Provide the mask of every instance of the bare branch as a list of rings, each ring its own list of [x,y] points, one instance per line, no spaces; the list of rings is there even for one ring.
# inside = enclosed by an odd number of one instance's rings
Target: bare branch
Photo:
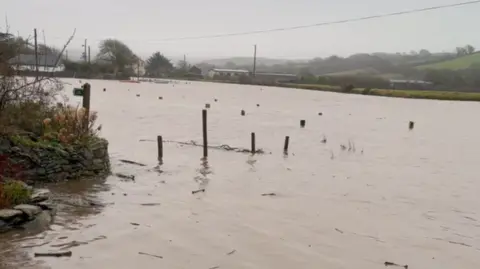
[[[76,27],[73,32],[73,33],[65,44],[63,48],[57,57],[56,61],[55,62],[54,66],[58,66],[57,65],[61,58],[65,50],[68,46],[69,44],[73,39],[76,33]]]

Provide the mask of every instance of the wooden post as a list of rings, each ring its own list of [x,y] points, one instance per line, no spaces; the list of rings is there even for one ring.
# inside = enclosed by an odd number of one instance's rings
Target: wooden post
[[[158,154],[158,161],[161,163],[163,163],[163,140],[162,136],[157,136],[157,140]]]
[[[207,111],[208,110],[204,109],[202,111],[202,116],[203,134],[203,156],[204,158],[208,157],[208,147],[207,130]]]
[[[85,129],[88,129],[89,116],[90,108],[90,93],[91,87],[89,83],[85,83],[83,86],[84,91],[83,94],[82,107],[85,109],[84,124]]]
[[[36,80],[38,80],[39,76],[39,71],[38,64],[39,66],[38,55],[38,51],[37,34],[37,30],[35,27],[34,32],[34,44],[35,62]]]
[[[289,136],[287,136],[285,137],[284,148],[284,154],[288,154],[289,140]]]
[[[251,134],[251,153],[254,154],[256,153],[255,140],[255,134],[253,131]]]
[[[414,127],[414,124],[416,124],[412,121],[410,121],[409,124],[409,128],[411,131]]]
[[[303,128],[305,127],[306,121],[305,120],[301,120],[300,123],[300,127]]]

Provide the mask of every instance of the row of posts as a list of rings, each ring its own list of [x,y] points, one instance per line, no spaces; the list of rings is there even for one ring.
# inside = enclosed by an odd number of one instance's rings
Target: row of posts
[[[208,157],[208,148],[207,125],[207,110],[203,108],[202,113],[202,122],[203,144],[203,157],[206,158]],[[163,161],[163,141],[162,136],[157,136],[158,152],[158,160],[162,165]],[[256,153],[256,136],[253,131],[251,134],[251,153],[254,154]],[[289,154],[288,153],[289,143],[289,136],[286,136],[284,142],[284,146],[283,150],[285,155]],[[306,124],[306,120],[300,120],[300,128],[304,128]],[[409,124],[409,128],[411,131],[414,127],[414,122],[410,120]]]
[[[89,83],[86,83],[82,86],[83,90],[83,96],[82,105],[86,110],[86,125],[88,129],[88,124],[90,107],[91,87]],[[208,148],[207,125],[207,110],[203,108],[202,113],[202,122],[203,144],[203,157],[206,158],[208,157]],[[163,140],[162,136],[157,136],[158,160],[161,165],[163,162]],[[256,153],[256,137],[254,131],[251,134],[251,153],[254,154]],[[286,136],[285,138],[283,151],[284,150],[284,155],[288,154],[289,140],[289,136]],[[306,124],[306,120],[300,120],[300,127],[304,128]],[[415,122],[411,121],[409,123],[409,128],[411,131],[414,127]],[[241,112],[242,116],[246,114],[243,109]]]
[[[206,158],[208,157],[208,150],[207,115],[207,110],[203,108],[202,113],[202,124],[203,146],[203,157]],[[162,136],[157,136],[158,161],[159,161],[161,165],[163,162],[163,140]],[[256,136],[254,132],[252,132],[251,135],[251,153],[254,154],[257,152],[256,149]],[[288,154],[289,140],[289,136],[285,136],[284,149],[284,154]],[[303,129],[305,126],[305,120],[301,120],[300,125]]]

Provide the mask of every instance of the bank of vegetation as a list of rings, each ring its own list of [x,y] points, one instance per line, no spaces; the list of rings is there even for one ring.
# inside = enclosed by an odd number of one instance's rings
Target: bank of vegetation
[[[33,42],[19,42],[18,38],[6,33],[0,33],[0,208],[11,207],[26,202],[31,198],[32,190],[28,185],[34,185],[38,183],[53,182],[73,178],[80,178],[89,175],[93,176],[108,173],[109,169],[107,145],[106,141],[98,136],[99,127],[95,123],[97,116],[94,112],[88,112],[83,108],[73,107],[65,104],[62,94],[63,84],[55,78],[50,76],[46,77],[40,76],[26,77],[18,66],[11,61],[19,55],[27,52],[26,44]]]

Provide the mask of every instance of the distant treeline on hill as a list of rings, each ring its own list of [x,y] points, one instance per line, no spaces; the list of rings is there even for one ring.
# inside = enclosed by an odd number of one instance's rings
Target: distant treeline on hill
[[[355,54],[348,57],[331,56],[326,58],[317,58],[307,61],[287,61],[258,58],[256,72],[290,74],[297,75],[299,83],[304,83],[328,85],[351,85],[364,88],[388,88],[391,84],[391,80],[426,81],[431,82],[432,89],[444,89],[468,91],[477,91],[480,87],[480,53],[475,53],[475,48],[470,45],[455,48],[453,53],[432,53],[424,49],[407,53],[389,53]],[[174,64],[160,52],[155,52],[147,60],[142,60],[122,41],[115,39],[106,39],[100,42],[97,55],[83,55],[82,61],[70,61],[65,55],[61,55],[61,63],[63,70],[55,70],[55,76],[109,79],[124,79],[136,76],[159,78],[164,77],[194,79],[200,78],[213,68],[242,69],[253,71],[253,58],[237,58],[212,61],[215,65],[207,61],[194,65],[184,61]],[[8,55],[11,60],[16,60],[15,66],[30,65],[30,68],[20,68],[27,73],[32,69],[31,64],[21,63],[22,59],[27,59],[32,57],[15,57],[21,55],[31,55],[35,52],[31,41],[5,33],[0,33],[0,45],[3,56]],[[38,44],[38,53],[46,58],[56,58],[60,54],[59,50],[43,44]],[[45,60],[45,68],[57,68],[58,66],[48,66]],[[230,78],[235,82],[242,82],[235,78]],[[258,84],[262,81],[250,81]]]

